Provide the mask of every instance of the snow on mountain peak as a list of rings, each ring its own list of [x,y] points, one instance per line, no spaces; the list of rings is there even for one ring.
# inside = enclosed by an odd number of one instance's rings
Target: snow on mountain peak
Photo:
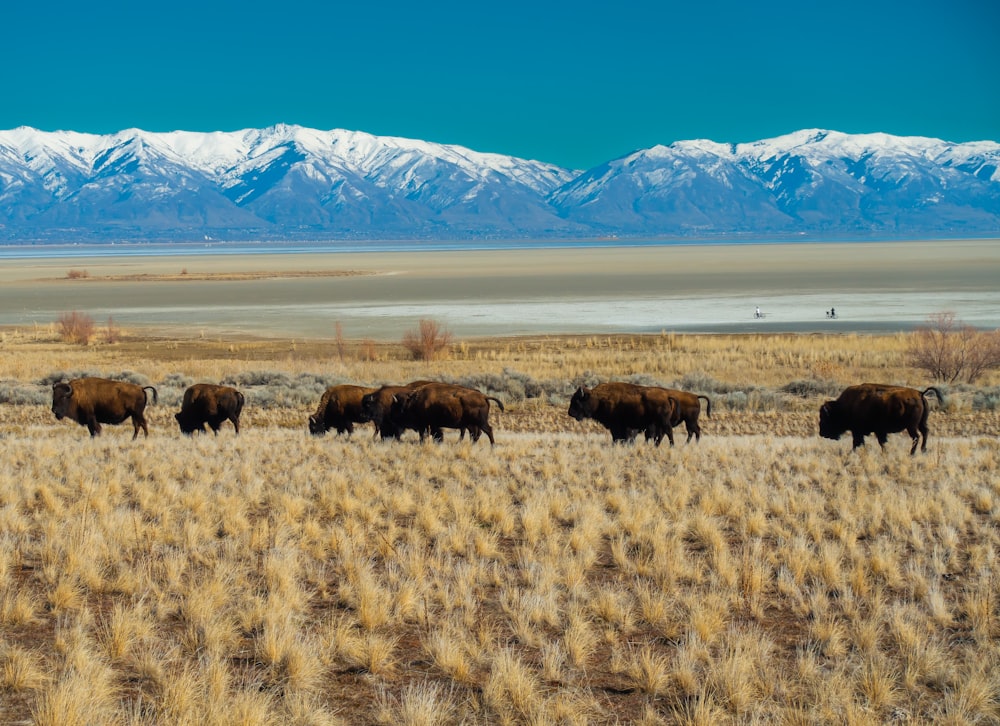
[[[285,123],[265,128],[210,132],[125,130],[106,135],[19,128],[0,132],[0,209],[10,210],[0,221],[0,239],[47,238],[52,235],[113,236],[122,228],[137,237],[191,235],[192,224],[209,228],[213,236],[258,234],[371,237],[480,235],[537,236],[742,234],[901,234],[910,229],[920,234],[998,233],[1000,225],[1000,144],[988,141],[959,144],[928,138],[804,129],[770,139],[737,144],[695,139],[641,149],[583,172],[453,145],[339,129],[319,130]]]

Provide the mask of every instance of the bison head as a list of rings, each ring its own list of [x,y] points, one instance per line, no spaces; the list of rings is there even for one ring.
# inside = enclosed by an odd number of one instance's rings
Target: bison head
[[[73,390],[71,384],[66,382],[60,382],[53,385],[53,389],[52,393],[53,397],[51,410],[58,420],[71,415]]]
[[[373,421],[377,424],[381,423],[382,415],[382,408],[379,401],[379,397],[377,392],[364,395],[361,400],[359,419],[364,422]]]
[[[823,404],[820,409],[819,426],[819,432],[821,437],[836,440],[843,434],[846,428],[841,422],[836,401],[831,400]]]
[[[197,431],[205,432],[204,423],[199,422],[196,418],[183,411],[174,414],[182,433],[188,435],[195,433]]]
[[[579,421],[591,416],[591,407],[590,403],[592,395],[590,390],[584,386],[580,386],[575,392],[571,400],[568,411],[568,415]]]
[[[327,430],[326,424],[322,417],[316,414],[314,414],[309,416],[308,423],[309,432],[313,435],[320,436],[325,434]]]
[[[394,420],[399,420],[409,413],[412,407],[412,393],[397,393],[392,396],[392,400],[389,411],[390,417]]]

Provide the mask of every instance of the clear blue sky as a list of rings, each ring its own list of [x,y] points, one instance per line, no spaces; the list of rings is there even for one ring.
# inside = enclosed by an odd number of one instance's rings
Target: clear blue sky
[[[0,129],[22,126],[104,133],[135,127],[151,130],[227,131],[285,122],[323,129],[340,128],[442,142],[584,169],[654,144],[701,137],[723,142],[753,141],[804,128],[930,136],[953,141],[1000,140],[1000,3],[995,0],[842,0],[838,2],[711,0],[588,3],[584,0],[530,0],[433,2],[360,0],[350,2],[167,0],[150,1],[25,0],[6,4],[2,13]]]

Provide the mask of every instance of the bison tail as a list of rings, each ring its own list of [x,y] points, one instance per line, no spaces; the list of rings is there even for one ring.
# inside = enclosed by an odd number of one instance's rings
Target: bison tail
[[[706,416],[711,417],[711,402],[708,396],[702,395],[698,395],[697,398],[700,399],[704,399],[706,403]]]
[[[925,397],[928,392],[933,392],[938,401],[942,403],[944,402],[944,399],[938,388],[931,386],[921,391],[921,396]]]
[[[158,396],[156,388],[152,386],[147,386],[142,388],[145,392],[147,390],[152,391],[152,396],[153,402],[155,405],[158,401]]]
[[[494,401],[497,405],[500,411],[502,412],[505,410],[502,402],[498,398],[490,396],[486,396],[486,399],[489,400]]]

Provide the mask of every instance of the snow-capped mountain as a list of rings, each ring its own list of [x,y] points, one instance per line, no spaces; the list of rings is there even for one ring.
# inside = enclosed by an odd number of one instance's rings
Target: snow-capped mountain
[[[608,232],[643,234],[654,228],[678,235],[772,234],[851,235],[951,235],[1000,233],[1000,144],[989,142],[955,144],[930,138],[896,137],[883,134],[853,135],[827,131],[806,130],[773,139],[729,146],[708,141],[688,141],[642,150],[588,171],[552,194],[550,200],[565,218]]]
[[[685,141],[638,151],[581,173],[549,164],[447,145],[340,130],[326,131],[281,125],[270,128],[208,133],[152,133],[134,129],[108,135],[40,131],[26,127],[0,132],[0,241],[94,241],[128,239],[222,239],[453,238],[465,237],[706,236],[838,235],[927,236],[1000,234],[1000,144],[988,141],[958,144],[927,138],[807,130],[764,141],[731,145],[705,141]]]

